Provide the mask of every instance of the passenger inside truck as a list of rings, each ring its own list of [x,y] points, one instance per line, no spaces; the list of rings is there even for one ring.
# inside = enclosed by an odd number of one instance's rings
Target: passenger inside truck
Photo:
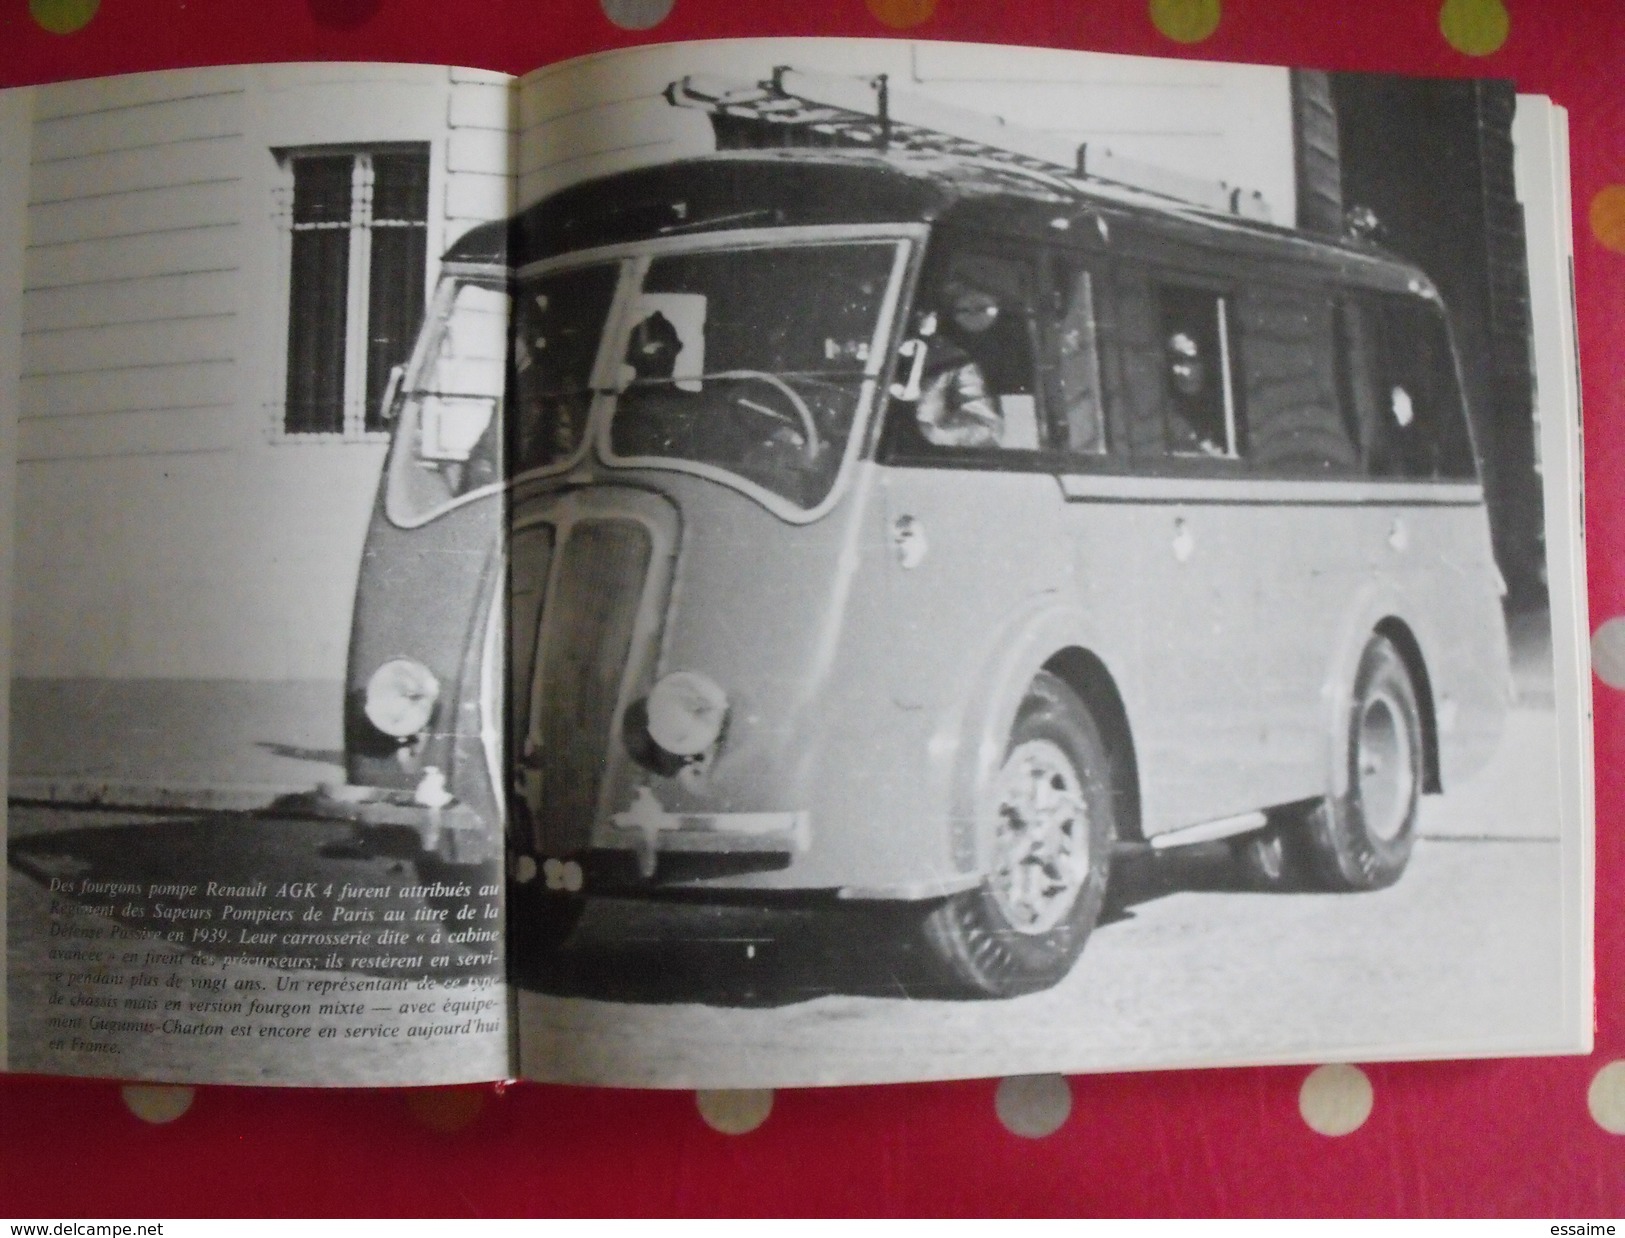
[[[1164,397],[1166,448],[1171,455],[1223,458],[1236,455],[1228,406],[1227,377],[1223,365],[1222,298],[1199,288],[1163,287],[1159,290],[1164,346]]]
[[[921,330],[933,335],[916,412],[921,435],[933,446],[958,447],[998,446],[1004,433],[1004,419],[997,392],[991,386],[988,373],[994,366],[991,332],[998,320],[1001,307],[992,295],[975,287],[951,285],[944,289],[945,314],[931,314]]]
[[[960,254],[949,267],[919,324],[918,332],[929,348],[914,416],[921,438],[934,447],[1036,450],[1040,446],[1032,379],[1033,367],[1021,268],[1015,263],[980,255]]]
[[[636,377],[633,381],[671,378],[675,374],[676,361],[682,345],[678,330],[660,310],[653,310],[634,327],[629,340],[626,363]]]

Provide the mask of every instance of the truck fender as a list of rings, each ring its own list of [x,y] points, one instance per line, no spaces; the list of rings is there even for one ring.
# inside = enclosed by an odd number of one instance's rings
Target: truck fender
[[[1346,795],[1349,785],[1347,729],[1355,678],[1362,655],[1382,621],[1395,618],[1407,628],[1421,650],[1425,669],[1433,634],[1419,627],[1415,617],[1419,609],[1406,604],[1403,591],[1390,582],[1366,581],[1348,606],[1338,630],[1322,684],[1326,724],[1324,730],[1328,796]],[[1429,683],[1425,680],[1413,684],[1425,718],[1431,718],[1433,707]],[[1431,725],[1424,720],[1424,732]]]
[[[1092,649],[1092,627],[1085,611],[1049,596],[1035,598],[1028,606],[1012,615],[984,646],[984,653],[955,709],[946,713],[928,742],[935,751],[953,754],[950,795],[950,845],[954,865],[960,872],[985,871],[988,840],[982,836],[984,823],[990,820],[993,781],[1003,759],[1006,743],[1030,683],[1059,650],[1075,647]]]

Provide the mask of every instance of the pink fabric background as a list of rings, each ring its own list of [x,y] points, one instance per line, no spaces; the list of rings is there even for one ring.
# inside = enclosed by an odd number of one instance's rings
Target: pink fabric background
[[[1298,1113],[1304,1067],[1075,1078],[1070,1120],[1038,1141],[1011,1134],[995,1115],[995,1082],[779,1093],[768,1122],[743,1137],[720,1134],[701,1121],[694,1096],[519,1086],[444,1094],[203,1089],[179,1121],[153,1126],[131,1114],[114,1083],[0,1079],[0,1216],[691,1214],[1546,1215],[1579,1219],[1625,1215],[1625,1137],[1607,1134],[1587,1112],[1587,1089],[1599,1068],[1625,1056],[1621,971],[1625,961],[1625,781],[1625,698],[1598,683],[1597,1054],[1588,1058],[1366,1067],[1377,1098],[1369,1121],[1340,1139],[1315,1134]],[[1592,236],[1587,208],[1600,189],[1625,180],[1625,6],[1590,0],[1508,0],[1511,35],[1498,53],[1475,59],[1454,50],[1440,34],[1438,0],[1371,0],[1309,5],[1296,0],[1227,0],[1213,36],[1186,47],[1158,33],[1142,0],[944,0],[909,36],[1456,76],[1500,75],[1571,109],[1593,626],[1625,611],[1625,259]],[[580,53],[639,42],[725,36],[895,34],[860,0],[678,0],[667,20],[641,35],[615,27],[594,0],[107,0],[85,29],[63,37],[39,29],[23,0],[0,0],[0,87],[141,70],[235,62],[328,59],[456,63],[514,72]]]

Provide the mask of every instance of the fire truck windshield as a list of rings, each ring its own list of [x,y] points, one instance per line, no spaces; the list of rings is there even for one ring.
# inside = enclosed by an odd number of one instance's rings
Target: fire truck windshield
[[[802,512],[814,509],[829,496],[852,445],[852,431],[880,375],[889,297],[895,298],[904,243],[896,238],[835,241],[804,239],[723,247],[704,237],[639,258],[625,256],[545,271],[511,283],[500,271],[454,272],[443,282],[400,394],[388,489],[388,514],[398,524],[413,526],[508,478],[569,466],[584,454],[596,415],[598,454],[611,466],[673,468],[715,477]]]
[[[620,349],[615,403],[603,445],[609,463],[685,467],[744,481],[806,511],[828,497],[845,457],[860,408],[880,369],[883,311],[900,252],[896,239],[767,245],[664,253],[649,259],[631,304]]]

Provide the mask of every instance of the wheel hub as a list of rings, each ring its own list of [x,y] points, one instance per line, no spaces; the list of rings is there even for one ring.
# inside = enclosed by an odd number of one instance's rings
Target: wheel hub
[[[1410,815],[1415,789],[1414,761],[1400,705],[1387,694],[1379,694],[1368,701],[1360,717],[1356,753],[1356,774],[1361,807],[1369,833],[1383,841],[1390,841],[1401,833]]]
[[[1089,839],[1089,807],[1074,763],[1056,743],[1036,738],[1013,747],[997,778],[997,821],[994,839],[994,866],[990,887],[1001,912],[1012,927],[1023,934],[1038,935],[1051,931],[1067,917],[1085,885],[1090,870]]]

